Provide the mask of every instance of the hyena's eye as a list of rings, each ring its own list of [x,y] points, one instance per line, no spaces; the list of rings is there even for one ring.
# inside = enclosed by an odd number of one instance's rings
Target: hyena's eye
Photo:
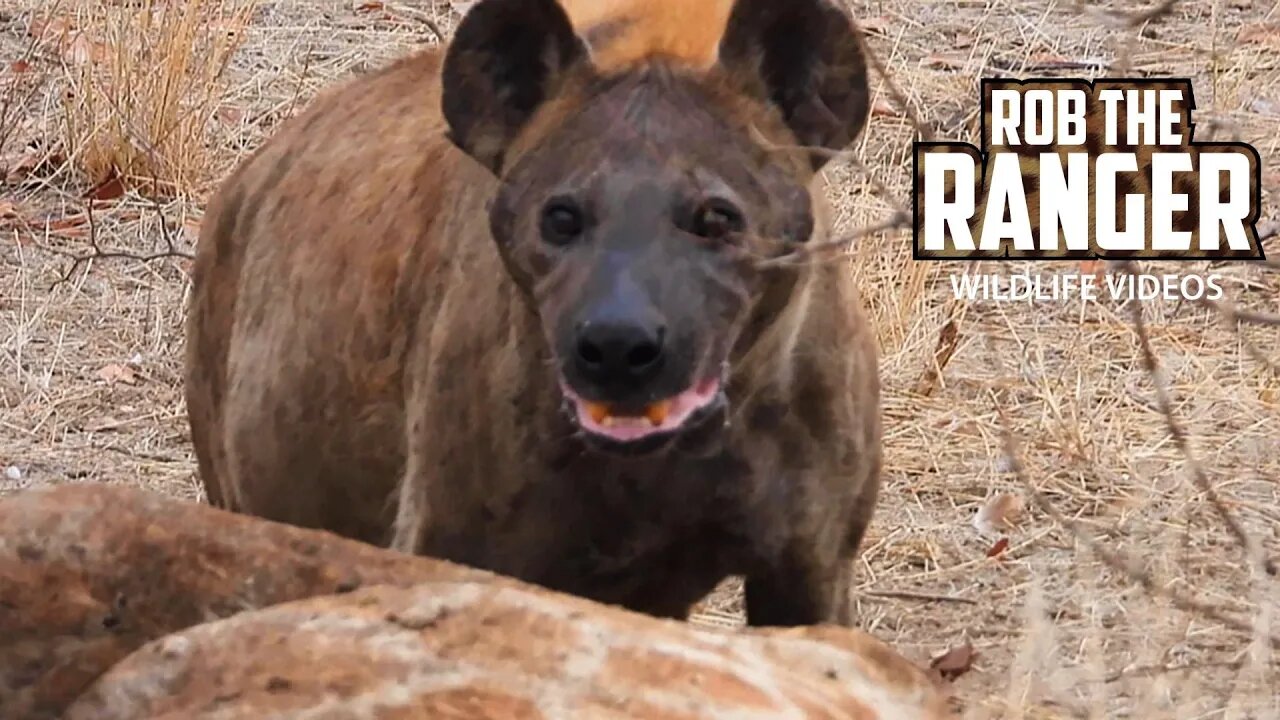
[[[716,198],[704,202],[695,213],[693,220],[692,232],[699,236],[710,239],[722,239],[745,230],[746,224],[745,219],[740,211],[732,204],[725,200]]]
[[[578,239],[584,231],[585,225],[583,213],[579,206],[571,200],[565,199],[556,199],[549,202],[543,210],[540,226],[542,236],[545,241],[554,245],[566,245]]]

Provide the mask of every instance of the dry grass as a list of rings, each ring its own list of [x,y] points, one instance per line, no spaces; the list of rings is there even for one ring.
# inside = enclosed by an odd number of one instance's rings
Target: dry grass
[[[909,235],[890,231],[862,239],[850,262],[881,337],[885,389],[886,489],[859,565],[858,612],[861,625],[920,661],[967,640],[980,652],[974,670],[956,682],[957,705],[967,717],[1280,718],[1280,675],[1275,658],[1277,581],[1257,570],[1259,557],[1280,558],[1280,379],[1275,370],[1280,329],[1234,320],[1196,303],[1149,302],[1139,307],[1157,373],[1152,374],[1129,308],[1103,303],[1027,304],[959,303],[951,299],[947,274],[1002,269],[911,261]],[[3,188],[16,207],[0,224],[0,466],[0,493],[33,484],[90,480],[134,483],[189,497],[197,494],[181,396],[180,354],[186,279],[183,259],[91,261],[51,288],[91,239],[80,199],[87,182],[66,159],[88,157],[77,139],[60,152],[68,109],[60,94],[80,78],[48,49],[35,53],[29,73],[0,73],[0,89],[33,87],[0,161],[26,168]],[[1265,217],[1275,220],[1280,144],[1280,31],[1239,42],[1243,30],[1280,18],[1280,10],[1262,0],[1181,0],[1155,22],[1132,25],[1101,6],[1022,0],[881,3],[861,0],[852,4],[910,108],[941,138],[970,138],[979,76],[1154,74],[1192,77],[1196,91],[1198,131],[1251,141],[1263,156]],[[458,16],[447,2],[364,11],[347,2],[261,0],[225,73],[208,84],[210,67],[174,64],[194,73],[195,100],[173,106],[191,110],[206,168],[225,170],[324,85],[437,40],[429,17],[447,32]],[[849,162],[829,172],[840,227],[849,231],[881,222],[907,205],[913,123],[900,111],[876,115]],[[198,191],[192,197],[156,203],[130,193],[96,212],[92,235],[101,246],[146,255],[188,245],[199,215],[201,181],[158,164],[137,174],[161,174]],[[1228,296],[1241,311],[1280,313],[1280,269],[1222,263]],[[1028,502],[999,558],[986,556],[996,539],[974,529],[974,514],[997,494],[1015,494]],[[139,134],[112,126],[116,104],[141,117],[158,110],[163,92],[147,89],[102,105],[86,127],[108,128],[100,146]],[[25,52],[36,1],[0,16],[0,57],[7,63]],[[706,603],[697,621],[735,625],[740,619],[739,587],[729,582]],[[1081,60],[1093,70],[1034,70],[1060,60]],[[1186,447],[1170,432],[1170,415],[1185,432]],[[1156,271],[1205,271],[1201,263]],[[1062,272],[1063,264],[1042,263],[1039,272]],[[955,339],[939,341],[948,322]]]
[[[66,0],[70,25],[46,41],[64,45],[66,90],[63,94],[64,139],[70,161],[96,185],[119,178],[126,186],[144,186],[149,194],[175,195],[202,191],[214,180],[219,158],[211,154],[209,127],[226,92],[225,69],[241,38],[252,9],[251,3],[228,0],[188,0],[182,3],[148,0],[131,3],[111,3],[98,0]]]

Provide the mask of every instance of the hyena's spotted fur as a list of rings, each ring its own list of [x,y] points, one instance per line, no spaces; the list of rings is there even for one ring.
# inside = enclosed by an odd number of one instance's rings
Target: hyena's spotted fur
[[[874,508],[879,482],[881,433],[876,348],[847,269],[836,264],[757,270],[749,259],[825,234],[816,169],[861,132],[868,106],[860,34],[830,0],[565,1],[568,12],[551,0],[481,0],[463,21],[447,53],[429,50],[328,92],[244,162],[213,199],[199,244],[188,338],[188,405],[202,479],[213,504],[450,559],[653,614],[678,617],[727,575],[745,575],[749,621],[756,625],[847,621],[850,564]],[[553,330],[558,315],[579,309],[574,293],[604,272],[624,273],[641,297],[691,329],[687,339],[712,359],[695,367],[724,368],[725,413],[664,452],[624,458],[593,449],[564,413]],[[611,229],[612,266],[588,247],[552,248],[529,230],[529,205],[571,181],[595,194],[594,218]],[[709,188],[737,199],[751,227],[721,244],[664,225],[662,212]]]

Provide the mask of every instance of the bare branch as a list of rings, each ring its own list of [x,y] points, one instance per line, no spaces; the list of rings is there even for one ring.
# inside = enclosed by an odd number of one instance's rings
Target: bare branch
[[[917,133],[920,141],[931,141],[935,139],[933,129],[922,121],[898,85],[877,52],[868,45],[864,44],[864,54],[871,65],[884,82],[889,94],[907,116]]]
[[[1184,457],[1196,485],[1206,497],[1220,519],[1224,522],[1243,551],[1247,562],[1258,562],[1268,575],[1276,575],[1277,570],[1273,561],[1260,557],[1259,549],[1236,518],[1230,512],[1217,493],[1204,470],[1191,449],[1188,436],[1174,415],[1171,400],[1167,389],[1159,376],[1159,365],[1151,346],[1150,339],[1142,315],[1142,304],[1130,303],[1132,321],[1139,340],[1143,364],[1155,389],[1156,402],[1177,447]],[[1120,263],[1122,270],[1131,275],[1136,274],[1136,266],[1130,259]]]
[[[875,224],[858,228],[837,238],[795,248],[783,254],[758,261],[756,267],[760,269],[800,266],[838,260],[848,256],[850,244],[860,239],[891,230],[911,228],[912,214],[903,202],[895,199],[882,180],[855,159],[856,167],[873,187],[873,192],[891,205],[893,212],[887,219]],[[921,120],[883,61],[872,47],[865,43],[863,49],[868,62],[884,82],[891,97],[901,107],[921,141],[929,141],[935,138],[934,130]],[[768,150],[803,150],[833,159],[848,159],[852,157],[848,149],[837,150],[808,146],[785,146],[773,143],[752,126],[753,138]]]
[[[1280,221],[1271,221],[1257,225],[1258,239],[1260,241],[1267,240],[1280,234]],[[1268,262],[1273,264],[1277,262],[1273,260]]]
[[[862,238],[890,230],[910,228],[911,217],[901,210],[896,210],[888,219],[876,224],[859,228],[844,234],[837,238],[809,245],[799,246],[782,255],[757,261],[755,266],[759,269],[767,269],[781,267],[793,267],[830,261],[846,257],[849,253],[849,245]]]
[[[386,6],[392,13],[407,16],[422,24],[430,30],[438,42],[442,44],[446,41],[446,36],[434,18],[422,10],[397,3],[391,3]]]
[[[1207,299],[1202,299],[1202,303],[1222,313],[1229,322],[1241,322],[1274,327],[1280,326],[1280,314],[1248,310],[1243,310],[1224,300],[1215,301]]]
[[[1235,306],[1224,300],[1215,301],[1202,296],[1198,302],[1214,311],[1223,324],[1230,326],[1232,330],[1238,331],[1238,323],[1247,321]],[[1246,351],[1254,360],[1272,373],[1280,374],[1280,367],[1250,339],[1241,334],[1239,338]]]
[[[149,254],[136,253],[131,251],[103,249],[99,244],[96,232],[97,228],[93,208],[93,202],[88,202],[85,207],[91,251],[84,254],[75,254],[52,248],[49,250],[72,259],[72,265],[50,286],[51,290],[68,281],[83,266],[95,260],[125,259],[143,263],[147,263],[166,258],[194,259],[194,254],[177,248],[173,240],[158,202],[154,205],[158,213],[166,248],[162,251]]]
[[[1080,524],[1061,513],[1029,479],[1022,463],[1019,449],[1003,407],[996,396],[992,396],[1001,425],[1001,434],[1005,455],[1012,471],[1019,481],[1027,490],[1034,504],[1057,523],[1066,528],[1089,550],[1106,565],[1141,587],[1151,595],[1165,599],[1178,609],[1205,617],[1242,632],[1255,633],[1257,629],[1253,623],[1207,603],[1194,599],[1166,584],[1157,582],[1149,573],[1136,566],[1132,560],[1107,548],[1096,541]],[[1270,635],[1266,638],[1273,648],[1280,649],[1280,636]]]

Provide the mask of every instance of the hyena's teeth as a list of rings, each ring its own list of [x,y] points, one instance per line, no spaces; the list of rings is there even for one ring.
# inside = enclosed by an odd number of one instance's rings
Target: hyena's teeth
[[[667,419],[672,404],[670,400],[666,400],[649,405],[646,409],[646,416],[648,420],[653,427],[660,427]]]
[[[605,424],[612,419],[610,413],[608,406],[602,403],[593,403],[589,402],[584,404],[588,414],[595,423],[600,424]]]

